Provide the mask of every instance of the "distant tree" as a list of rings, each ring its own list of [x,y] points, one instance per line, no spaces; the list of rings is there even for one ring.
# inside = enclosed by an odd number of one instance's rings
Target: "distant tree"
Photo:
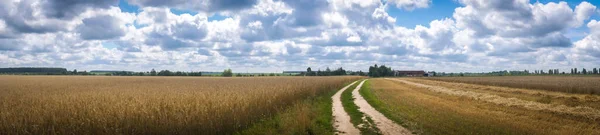
[[[373,65],[375,66],[371,66],[369,67],[369,71],[368,75],[371,77],[380,77],[378,70],[379,68],[377,64]]]
[[[270,73],[269,76],[275,76],[275,74],[274,73]]]
[[[358,73],[358,75],[362,76],[366,76],[367,74],[364,73],[364,72],[360,70]]]
[[[152,76],[156,76],[157,75],[157,71],[156,73],[155,69],[152,69],[150,72],[151,77]]]
[[[225,69],[222,74],[223,77],[232,77],[233,75],[232,70],[230,69]]]
[[[548,72],[550,74],[554,74],[553,71],[554,70],[549,69]]]
[[[374,66],[370,66],[368,75],[372,77],[378,77],[393,76],[393,72],[390,67],[387,67],[384,65],[378,67],[376,63]]]
[[[174,74],[174,73],[168,70],[162,70],[156,74],[159,76],[173,76]]]
[[[375,66],[370,66],[369,69],[368,76],[373,77],[378,77],[376,73],[376,70],[375,70],[377,66],[377,64],[373,65]]]
[[[312,70],[309,66],[307,69],[307,72],[304,74],[307,76],[312,76],[313,74]]]
[[[597,68],[593,68],[593,74],[598,74],[598,72]]]
[[[582,74],[587,74],[587,71],[584,67],[582,70]]]
[[[187,76],[188,74],[184,72],[178,71],[174,73],[174,76]]]
[[[202,76],[202,73],[200,72],[191,72],[187,74],[190,76]]]
[[[332,71],[331,75],[338,75],[336,76],[342,75],[346,75],[346,70],[345,70],[341,67],[337,69],[333,71]]]
[[[579,71],[578,73],[577,68],[574,68],[574,74],[579,74]]]

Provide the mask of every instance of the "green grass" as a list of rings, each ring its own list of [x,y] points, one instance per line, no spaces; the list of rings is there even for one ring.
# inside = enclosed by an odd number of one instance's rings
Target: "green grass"
[[[312,97],[304,100],[287,109],[287,110],[271,118],[265,119],[255,124],[251,127],[242,131],[235,133],[243,135],[248,134],[254,135],[257,134],[300,134],[323,135],[331,135],[335,134],[335,130],[333,126],[332,105],[332,100],[331,98],[338,90],[333,90],[329,92],[316,97]],[[349,83],[342,85],[345,86],[351,84]]]
[[[358,86],[360,81],[359,81],[345,91],[342,93],[341,98],[342,104],[344,108],[344,109],[349,115],[351,119],[351,123],[361,131],[361,134],[366,135],[372,135],[381,134],[379,131],[371,118],[367,116],[363,113],[359,111],[359,107],[354,103],[354,99],[352,95],[352,91]],[[364,119],[363,121],[363,117],[367,120],[365,121]],[[364,83],[363,86],[364,88]]]
[[[393,116],[391,111],[387,109],[382,109],[386,107],[385,106],[384,103],[379,100],[378,100],[377,96],[372,93],[371,89],[371,85],[370,80],[367,80],[363,85],[359,91],[359,92],[368,103],[374,108],[385,116],[391,119],[391,120],[404,127],[408,127],[411,125],[403,120],[397,118],[393,119],[389,117]],[[415,129],[411,130],[414,131]]]
[[[373,89],[371,86],[371,82],[366,82],[359,91],[368,103],[388,118],[402,126],[410,130],[415,134],[462,134],[526,134],[530,132],[514,129],[504,123],[498,123],[487,116],[473,115],[473,116],[461,114],[456,111],[420,101],[420,98],[431,98],[429,97],[416,97],[404,96],[403,91],[391,90],[383,90]],[[465,102],[462,107],[466,107],[466,104],[470,105],[474,102],[478,104],[475,108],[492,108],[496,106],[491,107],[487,104],[469,100],[458,97],[450,97],[450,99]],[[446,96],[444,95],[437,95],[440,93],[429,93],[438,96]],[[386,80],[377,80],[381,82]],[[466,109],[474,109],[472,108],[463,108]]]

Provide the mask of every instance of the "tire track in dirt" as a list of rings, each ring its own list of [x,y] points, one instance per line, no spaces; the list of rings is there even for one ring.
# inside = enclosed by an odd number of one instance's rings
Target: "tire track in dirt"
[[[379,112],[374,108],[360,95],[359,91],[366,80],[363,80],[352,92],[353,97],[355,98],[354,103],[359,107],[359,111],[360,111],[365,114],[373,120],[378,128],[382,134],[387,135],[413,135],[410,131],[403,127],[397,124],[383,115],[383,114]]]
[[[442,93],[450,95],[468,97],[473,99],[492,103],[500,105],[509,106],[516,106],[525,108],[530,110],[541,111],[547,111],[557,113],[579,116],[587,118],[592,120],[596,120],[600,119],[600,111],[590,107],[585,106],[581,106],[571,107],[564,105],[550,104],[546,104],[532,101],[528,101],[516,98],[509,98],[491,94],[474,92],[472,91],[459,90],[438,86],[433,86],[400,79],[393,79],[387,78],[385,79],[401,82],[406,84],[424,88],[431,91]]]
[[[351,122],[351,119],[347,112],[345,112],[344,108],[341,101],[341,94],[347,89],[351,86],[355,84],[357,81],[356,81],[352,83],[339,90],[339,91],[332,96],[333,104],[332,110],[334,119],[334,128],[336,129],[337,133],[338,134],[359,135],[360,131],[355,127],[353,125]]]

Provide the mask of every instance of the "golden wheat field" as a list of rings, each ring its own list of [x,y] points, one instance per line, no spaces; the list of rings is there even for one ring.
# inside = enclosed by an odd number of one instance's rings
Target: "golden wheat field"
[[[249,127],[254,123],[277,114],[301,100],[339,89],[346,83],[359,79],[359,77],[286,77],[225,78],[215,77],[112,77],[90,76],[0,76],[0,134],[199,134],[229,134]]]
[[[434,80],[452,82],[466,83],[488,85],[508,87],[519,88],[534,89],[554,91],[563,92],[573,93],[590,94],[600,94],[600,76],[494,76],[492,77],[438,77],[428,78],[426,79]]]

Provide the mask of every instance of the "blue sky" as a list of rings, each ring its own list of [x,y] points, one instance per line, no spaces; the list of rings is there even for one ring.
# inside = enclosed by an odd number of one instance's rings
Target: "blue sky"
[[[342,67],[352,70],[365,70],[371,64],[388,65],[395,69],[420,70],[452,72],[478,72],[500,70],[534,70],[556,68],[565,70],[573,67],[586,68],[600,67],[600,43],[596,37],[600,36],[600,13],[597,7],[600,1],[573,0],[558,4],[558,0],[509,0],[501,1],[479,0],[308,0],[304,1],[286,0],[240,0],[220,2],[206,0],[174,1],[146,0],[111,0],[66,2],[55,0],[44,2],[37,0],[7,0],[0,3],[0,65],[4,67],[27,66],[48,66],[82,70],[122,70],[145,71],[153,68],[186,71],[218,71],[231,67],[234,71],[265,72],[276,72],[284,70],[320,69]]]
[[[423,9],[417,9],[410,11],[408,11],[397,8],[392,7],[387,9],[388,13],[393,17],[397,18],[396,25],[402,26],[410,28],[413,28],[417,25],[421,25],[428,26],[430,22],[437,19],[450,18],[452,17],[453,12],[455,8],[460,6],[460,3],[453,0],[439,0],[437,1],[433,1],[429,8]]]

